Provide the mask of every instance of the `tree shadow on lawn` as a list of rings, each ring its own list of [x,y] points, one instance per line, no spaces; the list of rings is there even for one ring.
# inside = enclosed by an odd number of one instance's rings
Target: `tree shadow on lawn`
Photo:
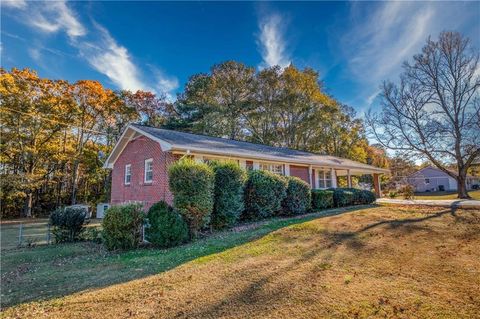
[[[325,230],[321,231],[321,238],[314,238],[315,242],[312,247],[303,253],[297,258],[285,265],[275,267],[272,265],[268,268],[266,274],[257,275],[250,283],[241,289],[237,289],[217,302],[202,308],[194,309],[189,315],[193,317],[207,317],[228,313],[230,308],[242,313],[252,311],[261,316],[262,310],[271,315],[270,310],[279,308],[274,304],[287,300],[294,300],[291,295],[294,287],[300,282],[314,284],[314,277],[321,276],[322,272],[331,267],[331,261],[339,247],[343,246],[352,253],[353,259],[356,254],[368,254],[369,250],[363,250],[367,246],[363,241],[361,235],[382,226],[386,226],[388,231],[396,231],[396,235],[407,234],[417,231],[433,231],[427,226],[417,225],[422,222],[438,218],[448,214],[453,215],[455,223],[463,223],[467,224],[472,222],[462,216],[457,216],[454,208],[445,210],[419,218],[392,219],[378,221],[354,231],[333,231]],[[243,275],[236,274],[237,277],[248,278],[251,274],[252,269],[246,268]],[[220,281],[228,284],[228,276]],[[299,269],[303,269],[299,275]],[[317,300],[311,300],[312,304]],[[274,270],[269,270],[272,266]]]
[[[8,307],[30,301],[50,299],[89,289],[95,289],[126,282],[167,271],[197,258],[218,253],[234,247],[257,239],[281,228],[323,217],[331,216],[360,210],[375,207],[374,205],[365,205],[352,207],[327,210],[300,216],[276,218],[259,222],[244,224],[230,230],[214,233],[185,245],[168,249],[144,248],[126,252],[108,253],[100,244],[84,243],[55,245],[8,251],[2,253],[2,286],[1,307]]]

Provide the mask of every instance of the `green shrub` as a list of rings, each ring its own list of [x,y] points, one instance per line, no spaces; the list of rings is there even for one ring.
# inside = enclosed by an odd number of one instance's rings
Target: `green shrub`
[[[335,207],[342,207],[347,206],[354,205],[355,201],[355,191],[354,191],[350,188],[335,188],[333,191],[333,198]]]
[[[64,208],[59,208],[52,212],[50,216],[50,223],[53,227],[52,231],[54,238],[55,242],[59,243],[62,242],[72,242],[80,240],[80,236],[85,229],[84,225],[86,217],[86,213],[85,209],[80,208],[76,207],[66,207]]]
[[[189,236],[188,231],[188,226],[181,216],[181,215],[174,211],[173,208],[163,201],[160,201],[152,206],[149,210],[147,216],[148,226],[145,230],[145,234],[146,240],[155,245],[164,248],[172,247],[183,243],[187,241]]]
[[[304,214],[310,209],[311,205],[311,193],[309,184],[299,178],[291,176],[287,176],[289,177],[285,177],[287,181],[286,195],[282,202],[283,213],[289,215]]]
[[[333,197],[334,191],[332,190],[325,190],[315,189],[317,190],[312,190],[312,208],[316,210],[318,209],[322,209],[334,207],[334,201]]]
[[[358,204],[370,204],[376,201],[376,197],[374,193],[368,190],[358,190],[359,194],[357,197],[358,199]]]
[[[388,192],[388,197],[392,199],[395,199],[393,198],[397,197],[398,194],[396,190],[392,190]]]
[[[414,199],[414,193],[415,189],[412,185],[406,184],[401,187],[399,191],[405,199],[410,200],[410,199]]]
[[[247,219],[259,219],[268,217],[281,210],[281,204],[286,194],[286,189],[287,183],[284,178],[267,171],[257,170],[249,172],[245,188],[245,192],[244,196],[245,200],[245,209],[243,217]]]
[[[137,203],[132,203],[130,204],[120,205],[111,207],[105,212],[105,216],[102,222],[104,243],[109,250],[119,249],[130,249],[138,247],[142,240],[142,228],[145,217],[141,204]]]
[[[213,207],[214,174],[212,168],[206,164],[196,162],[191,159],[186,158],[176,162],[169,167],[169,185],[174,197],[174,208],[183,216],[189,227],[190,233],[194,238],[200,229],[209,223]]]
[[[363,190],[352,188],[336,188],[332,190],[334,191],[333,198],[335,207],[341,207],[355,205],[370,204],[376,201],[376,195],[372,192],[367,190]]]
[[[235,224],[244,208],[243,191],[247,175],[245,170],[243,169],[235,162],[228,161],[226,162],[213,162],[211,165],[215,175],[214,198],[214,205],[211,223],[213,227],[219,229],[231,226]]]

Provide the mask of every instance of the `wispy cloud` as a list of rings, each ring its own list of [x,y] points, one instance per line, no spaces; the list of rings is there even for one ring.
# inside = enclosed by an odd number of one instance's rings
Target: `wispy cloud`
[[[2,0],[4,1],[0,1],[1,6],[14,8],[21,9],[26,8],[27,4],[26,0]]]
[[[53,33],[61,31],[65,31],[70,38],[72,39],[76,37],[84,36],[87,32],[86,28],[81,24],[75,14],[67,5],[65,1],[54,1],[46,3],[38,3],[35,5],[35,9],[33,13],[26,22],[46,33]]]
[[[290,64],[290,58],[287,50],[287,46],[284,35],[286,21],[281,15],[274,13],[260,18],[259,23],[259,27],[260,31],[257,40],[257,44],[259,47],[263,60],[259,67],[262,68],[278,65],[284,68]]]
[[[442,30],[459,30],[463,24],[467,24],[477,17],[469,11],[465,6],[446,3],[422,2],[410,2],[396,1],[394,2],[378,2],[367,4],[360,2],[351,3],[351,8],[348,29],[340,38],[340,51],[342,58],[347,61],[346,75],[360,85],[362,89],[355,102],[359,108],[364,109],[375,104],[379,86],[384,80],[396,80],[401,71],[402,62],[410,59],[414,54],[419,53],[426,40],[430,35],[435,39]]]
[[[95,70],[109,78],[112,83],[120,89],[135,90],[146,90],[158,93],[164,93],[173,99],[173,91],[178,88],[178,80],[174,77],[155,70],[149,78],[145,76],[139,66],[134,63],[134,59],[127,48],[118,43],[111,35],[107,29],[97,23],[93,22],[93,29],[89,30],[80,20],[75,11],[64,1],[56,2],[37,2],[28,4],[28,8],[17,6],[10,7],[26,9],[24,22],[39,31],[46,34],[64,32],[68,35],[70,45],[78,50],[78,54]],[[29,55],[35,60],[41,60],[41,50],[46,48],[40,46],[28,48]]]
[[[140,72],[137,67],[132,61],[132,58],[126,48],[118,44],[104,27],[95,23],[95,27],[100,37],[92,43],[84,41],[76,42],[72,44],[78,48],[81,56],[97,71],[105,75],[117,86],[122,89],[137,90],[154,90],[140,79]]]

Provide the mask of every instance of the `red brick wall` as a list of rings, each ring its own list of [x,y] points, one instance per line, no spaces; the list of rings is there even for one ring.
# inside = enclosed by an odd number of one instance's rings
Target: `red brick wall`
[[[290,165],[290,176],[294,176],[300,178],[309,184],[310,184],[309,177],[309,171],[308,167],[300,166]]]
[[[153,204],[161,200],[164,200],[171,204],[173,201],[173,196],[169,190],[167,169],[168,165],[174,161],[174,157],[171,153],[162,151],[160,145],[156,142],[143,136],[129,142],[115,163],[112,172],[112,179],[111,202],[113,205],[133,201],[139,201],[144,203],[145,210]],[[150,183],[144,183],[144,161],[149,158],[153,158],[153,181]],[[124,185],[125,165],[131,164],[131,180],[130,185]]]

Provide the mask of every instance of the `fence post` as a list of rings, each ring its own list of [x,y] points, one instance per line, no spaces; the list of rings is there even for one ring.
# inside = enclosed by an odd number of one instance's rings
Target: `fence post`
[[[47,245],[51,244],[50,243],[50,223],[48,223],[47,229],[47,233],[46,237]]]
[[[22,242],[23,230],[23,224],[21,223],[19,227],[18,245],[21,246]]]

